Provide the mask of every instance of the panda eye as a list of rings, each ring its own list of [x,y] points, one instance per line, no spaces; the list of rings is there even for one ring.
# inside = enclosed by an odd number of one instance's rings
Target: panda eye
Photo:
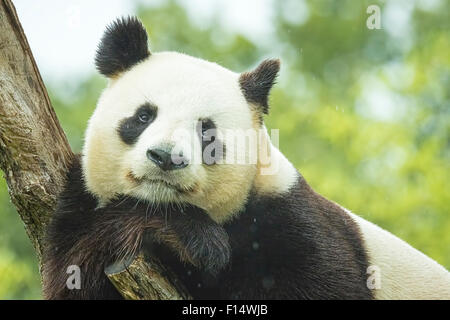
[[[138,116],[140,122],[143,123],[147,123],[150,119],[150,117],[148,113],[140,113]]]

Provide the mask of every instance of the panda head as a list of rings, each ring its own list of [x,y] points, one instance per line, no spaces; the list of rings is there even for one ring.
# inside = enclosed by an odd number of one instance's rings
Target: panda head
[[[279,70],[279,60],[266,60],[253,71],[237,74],[216,64],[176,52],[150,53],[147,44],[147,34],[141,22],[135,17],[120,18],[108,26],[99,45],[95,60],[97,68],[109,81],[88,124],[83,151],[83,172],[87,189],[98,198],[100,205],[107,203],[119,195],[125,195],[155,203],[189,203],[203,208],[217,221],[222,221],[241,208],[251,190],[258,172],[258,161],[226,162],[224,157],[230,152],[229,139],[223,132],[241,132],[263,129],[262,115],[268,112],[268,95]],[[249,151],[239,149],[234,143],[236,153]],[[208,161],[204,155],[211,155]]]

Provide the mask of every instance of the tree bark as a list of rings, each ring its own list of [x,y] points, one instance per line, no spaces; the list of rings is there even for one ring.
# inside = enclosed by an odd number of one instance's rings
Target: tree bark
[[[65,135],[61,128],[51,104],[46,90],[14,7],[10,0],[1,1],[0,14],[0,167],[3,171],[7,182],[11,199],[24,223],[27,233],[35,248],[40,259],[43,247],[43,238],[45,227],[56,204],[56,197],[64,182],[65,173],[73,155]]]
[[[0,168],[4,173],[11,199],[24,223],[26,231],[36,251],[39,262],[43,251],[45,229],[55,208],[57,196],[63,185],[68,167],[73,157],[69,144],[53,109],[45,87],[14,7],[10,0],[0,0]],[[174,285],[176,281],[165,279],[167,273],[157,260],[151,258],[148,263],[140,256],[121,272],[117,270],[108,276],[125,298],[156,299],[175,299],[186,298],[189,296],[178,286]]]
[[[134,300],[150,299],[155,300],[180,300],[191,299],[183,285],[177,282],[176,278],[154,258],[146,258],[141,254],[131,261],[119,262],[109,266],[105,269],[105,273],[116,288],[121,293],[124,298]]]

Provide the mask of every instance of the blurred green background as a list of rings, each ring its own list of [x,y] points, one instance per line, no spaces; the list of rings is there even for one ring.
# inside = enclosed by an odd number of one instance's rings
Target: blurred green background
[[[149,31],[151,49],[155,51],[174,50],[217,62],[235,71],[246,71],[266,57],[281,57],[282,67],[278,84],[272,92],[270,113],[266,120],[268,127],[280,129],[280,149],[296,166],[315,190],[369,220],[392,232],[450,269],[450,22],[450,1],[309,1],[269,1],[271,31],[259,39],[217,22],[222,9],[219,5],[208,20],[197,15],[195,8],[187,7],[186,2],[160,1],[150,6],[144,2],[137,2],[134,9]],[[22,224],[9,200],[5,180],[0,178],[0,299],[39,299],[41,295],[37,261]],[[71,79],[58,83],[46,81],[53,105],[74,150],[80,152],[86,122],[93,111],[98,97],[106,81],[93,72],[89,76]],[[372,4],[379,5],[382,13],[380,30],[370,30],[366,27],[367,7]],[[253,13],[256,17],[260,12],[256,5]]]

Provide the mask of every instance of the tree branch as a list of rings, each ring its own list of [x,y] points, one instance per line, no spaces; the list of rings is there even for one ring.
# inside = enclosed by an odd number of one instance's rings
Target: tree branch
[[[155,300],[176,300],[191,299],[191,298],[182,284],[177,282],[176,278],[155,258],[145,257],[142,254],[137,256],[134,260],[118,262],[105,268],[105,272],[110,280],[123,297],[127,299],[136,300],[148,299]]]
[[[42,253],[45,229],[55,208],[58,194],[64,183],[69,164],[73,158],[73,154],[53,109],[45,87],[14,7],[10,0],[0,0],[0,168],[4,173],[11,199],[25,225],[26,231],[36,251],[40,262]],[[179,299],[188,297],[184,290],[173,281],[168,281],[166,269],[157,260],[151,259],[147,262],[140,256],[121,271],[118,265],[110,267],[108,276],[125,298],[156,299]]]

